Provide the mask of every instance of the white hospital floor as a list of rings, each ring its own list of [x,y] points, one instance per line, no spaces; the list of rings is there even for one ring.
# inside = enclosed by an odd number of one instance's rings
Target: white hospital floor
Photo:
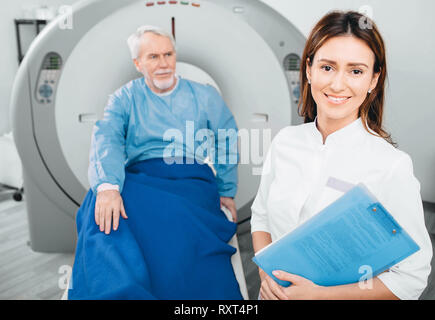
[[[55,254],[39,253],[32,251],[28,245],[29,235],[26,210],[24,202],[16,202],[12,200],[0,201],[0,299],[9,300],[23,299],[28,300],[47,300],[60,299],[63,292],[59,287],[58,283],[62,278],[63,274],[59,274],[59,269],[65,265],[72,265],[73,259],[73,254]]]
[[[29,238],[25,203],[13,201],[0,196],[0,299],[7,300],[25,299],[32,300],[53,300],[60,299],[64,291],[61,287],[65,277],[62,271],[65,266],[72,266],[73,260],[73,254],[53,254],[33,252],[28,245]],[[258,297],[259,285],[259,279],[256,266],[251,260],[253,253],[249,221],[239,225],[238,234],[238,240],[244,267],[245,276],[247,281],[250,299]],[[426,216],[426,224],[431,233],[432,241],[435,245],[435,204],[425,204]],[[421,298],[435,300],[435,272],[433,271],[429,278],[429,284]],[[435,257],[432,261],[432,270],[435,270]]]

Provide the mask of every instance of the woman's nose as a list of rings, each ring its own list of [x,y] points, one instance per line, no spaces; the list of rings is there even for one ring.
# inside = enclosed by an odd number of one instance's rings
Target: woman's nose
[[[334,92],[338,92],[343,91],[346,87],[346,83],[344,73],[340,72],[337,72],[332,79],[330,86],[330,87]]]

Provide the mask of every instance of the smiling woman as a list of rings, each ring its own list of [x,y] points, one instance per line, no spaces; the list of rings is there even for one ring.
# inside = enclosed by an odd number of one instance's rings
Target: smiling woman
[[[394,145],[390,135],[383,129],[382,124],[384,101],[384,88],[387,71],[384,42],[374,22],[364,23],[368,18],[356,12],[351,12],[344,14],[337,12],[332,12],[320,20],[310,34],[303,54],[301,66],[301,79],[302,97],[299,107],[300,115],[304,117],[305,122],[312,122],[319,113],[325,113],[325,117],[321,117],[323,122],[334,119],[332,128],[338,129],[361,117],[363,124],[375,133]],[[319,129],[331,126],[331,120],[329,124],[319,122]]]
[[[275,275],[279,280],[289,281],[293,284],[286,288],[281,286],[262,270],[258,270],[261,280],[260,297],[264,299],[417,299],[427,284],[432,254],[431,242],[425,226],[419,183],[413,173],[412,159],[406,153],[395,148],[390,136],[382,127],[384,99],[384,84],[387,73],[384,43],[375,24],[358,12],[330,12],[318,22],[307,40],[301,64],[301,97],[299,111],[306,121],[304,125],[285,127],[274,137],[265,160],[260,186],[252,207],[251,228],[254,251],[257,252],[309,220],[344,194],[330,184],[331,180],[350,186],[362,183],[367,187],[419,245],[419,251],[371,279],[371,288],[366,290],[357,283],[345,283],[335,286],[320,286],[309,279],[280,270]],[[343,246],[344,252],[351,253],[350,247]],[[313,234],[313,238],[321,236]]]

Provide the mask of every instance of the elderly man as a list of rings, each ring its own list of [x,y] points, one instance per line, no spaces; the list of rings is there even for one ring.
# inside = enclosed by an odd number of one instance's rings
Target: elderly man
[[[77,214],[78,241],[70,289],[68,293],[69,299],[242,299],[230,259],[235,250],[227,244],[236,231],[235,223],[228,221],[220,206],[228,208],[236,221],[235,197],[237,185],[237,128],[233,116],[216,90],[211,86],[184,79],[175,74],[176,56],[174,41],[171,35],[156,27],[143,26],[127,39],[135,67],[145,76],[128,83],[111,95],[102,120],[96,123],[93,133],[88,174],[91,187]],[[204,150],[203,141],[188,142],[190,134],[195,138],[200,130],[208,145],[215,148]],[[168,131],[181,133],[173,135],[168,140]],[[204,164],[209,157],[215,166]]]

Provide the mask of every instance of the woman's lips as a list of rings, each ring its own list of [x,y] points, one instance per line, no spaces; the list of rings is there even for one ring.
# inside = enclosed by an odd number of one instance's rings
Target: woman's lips
[[[351,97],[342,96],[330,95],[329,95],[325,93],[325,96],[328,100],[330,102],[337,105],[343,104],[347,102]]]

